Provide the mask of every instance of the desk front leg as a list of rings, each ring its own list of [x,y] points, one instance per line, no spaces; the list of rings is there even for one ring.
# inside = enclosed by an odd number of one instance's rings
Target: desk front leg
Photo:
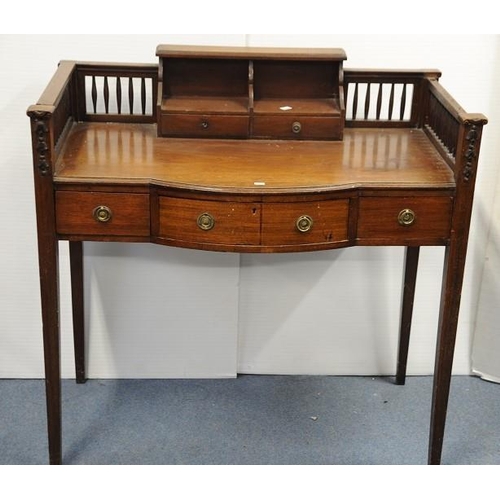
[[[41,298],[45,376],[49,454],[50,464],[62,464],[61,419],[61,390],[60,367],[60,340],[59,307],[58,262],[58,243],[55,237],[45,236],[39,230],[39,258]]]
[[[59,305],[59,278],[58,243],[56,227],[52,162],[53,148],[52,108],[48,106],[35,106],[28,109],[28,114],[31,118],[34,169],[39,265],[44,358],[49,452],[50,464],[62,464],[61,417],[60,342]]]
[[[432,403],[428,463],[432,465],[440,465],[443,443],[444,433],[450,387],[461,294],[464,272],[467,241],[457,241],[453,237],[450,246],[446,247],[445,253],[442,290],[436,351]]]
[[[484,116],[472,114],[462,118],[458,132],[456,161],[454,167],[456,190],[449,244],[446,248],[445,253],[443,278],[434,377],[429,452],[429,464],[440,464],[441,458],[444,432],[448,401],[459,312],[468,242],[476,173],[483,126],[488,122]]]

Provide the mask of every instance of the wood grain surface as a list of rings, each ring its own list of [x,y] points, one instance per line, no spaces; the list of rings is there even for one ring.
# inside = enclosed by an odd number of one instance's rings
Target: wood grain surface
[[[165,186],[215,191],[267,193],[280,192],[316,192],[340,190],[359,187],[371,188],[449,189],[455,186],[452,172],[433,146],[423,131],[415,129],[346,129],[343,141],[308,141],[188,139],[157,138],[155,124],[78,123],[73,126],[56,166],[55,182],[59,184],[71,182],[116,183],[155,183]]]

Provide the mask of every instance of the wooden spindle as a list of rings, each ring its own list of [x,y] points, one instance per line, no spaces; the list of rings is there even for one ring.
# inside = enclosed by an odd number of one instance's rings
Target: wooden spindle
[[[371,84],[369,83],[368,82],[366,89],[365,101],[364,112],[364,119],[366,120],[368,119],[370,103]]]
[[[344,88],[344,101],[346,104],[346,109],[347,107],[349,92],[349,88],[352,86],[348,83],[346,84],[345,84],[343,88]],[[347,112],[347,109],[346,110]]]
[[[251,60],[249,61],[248,74],[248,80],[249,84],[248,88],[249,94],[249,110],[251,114],[253,114],[254,104],[254,68],[253,61]],[[250,120],[250,126],[251,128],[253,124],[253,120]]]
[[[441,135],[441,139],[446,148],[448,148],[449,140],[449,122],[448,117],[444,111],[441,111],[440,115],[441,115],[440,119],[441,127],[440,133]]]
[[[393,82],[391,85],[391,89],[389,101],[388,118],[390,120],[392,120],[392,117],[394,105],[394,95],[395,85]]]
[[[353,108],[352,119],[354,120],[356,119],[358,102],[358,82],[355,83],[355,88],[353,100]]]
[[[434,96],[430,95],[427,119],[427,126],[431,129],[443,146],[452,157],[456,157],[457,152],[456,148],[458,137],[458,124],[452,115],[440,105],[438,100]]]
[[[434,129],[437,135],[443,144],[446,145],[445,131],[445,127],[443,123],[443,112],[442,108],[435,103],[434,110]]]
[[[457,147],[458,136],[459,128],[457,123],[453,120],[453,127],[454,125],[453,134],[451,147],[451,151],[453,155],[453,157],[456,157],[457,151],[456,147]],[[450,115],[450,119],[452,119],[451,117]]]
[[[455,135],[456,126],[453,119],[447,111],[446,116],[446,120],[448,132],[447,133],[447,145],[448,149],[453,156],[455,155],[456,140]]]
[[[94,75],[93,74],[92,78],[91,95],[93,107],[93,112],[96,113],[97,111],[97,92],[96,79]]]
[[[145,115],[146,113],[146,90],[145,77],[141,78],[141,102],[142,114]]]
[[[376,110],[376,120],[380,120],[381,111],[382,101],[383,89],[383,85],[384,84],[380,83],[378,92]]]
[[[116,79],[116,88],[117,108],[117,113],[120,114],[121,114],[121,106],[122,96],[121,83],[121,79],[122,78],[118,77]]]
[[[444,143],[447,149],[451,152],[452,146],[452,142],[451,138],[453,134],[452,129],[452,124],[449,118],[449,117],[448,113],[443,113],[443,117],[442,119],[444,126]]]
[[[400,120],[403,120],[404,118],[405,109],[406,105],[406,95],[407,85],[408,84],[404,83],[402,93],[400,107]]]
[[[133,110],[134,104],[134,94],[133,81],[132,77],[129,77],[129,87],[128,91],[129,97],[129,104],[130,114],[132,115],[134,114]]]
[[[428,120],[430,128],[435,131],[435,122],[436,104],[435,97],[431,96],[429,103],[429,113]]]
[[[109,89],[108,78],[106,75],[104,78],[104,84],[103,93],[104,99],[105,113],[109,115]]]

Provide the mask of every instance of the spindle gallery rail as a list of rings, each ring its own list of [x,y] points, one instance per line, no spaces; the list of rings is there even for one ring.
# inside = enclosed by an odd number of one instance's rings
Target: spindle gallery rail
[[[465,123],[470,117],[441,85],[438,81],[431,81],[429,84],[427,111],[424,117],[423,126],[436,147],[440,150],[446,161],[453,167],[455,162],[458,151],[460,124]]]
[[[419,113],[422,109],[419,105],[422,98],[423,88],[429,80],[438,78],[441,74],[436,71],[404,71],[351,69],[345,71],[344,81],[346,110],[346,126],[353,127],[419,127]]]
[[[40,117],[40,127],[47,125],[41,119],[49,115],[48,143],[44,145],[50,153],[50,158],[55,159],[60,151],[60,145],[64,142],[64,138],[74,122],[89,121],[123,122],[128,123],[156,123],[156,112],[158,64],[120,64],[98,63],[80,63],[72,61],[62,61],[50,84],[40,98],[33,112]],[[109,81],[114,81],[113,87]],[[127,106],[123,105],[126,99]]]
[[[85,102],[80,111],[86,120],[94,121],[137,122],[154,123],[156,119],[157,71],[157,65],[145,66],[111,65],[77,65],[77,83],[84,88]]]
[[[404,127],[423,128],[441,155],[450,166],[454,169],[458,145],[460,128],[464,123],[466,114],[439,83],[440,72],[431,70],[425,71],[403,71],[352,69],[345,71],[345,83],[346,127],[370,127],[383,128]]]
[[[129,97],[124,100],[128,103],[128,114],[132,115],[137,114],[137,101],[135,98],[136,91],[134,86],[140,86],[140,114],[144,115],[148,114],[152,114],[150,108],[151,104],[151,96],[147,101],[146,78],[120,77],[112,77],[91,75],[93,76],[86,76],[86,88],[88,89],[90,81],[91,93],[91,104],[87,99],[87,113],[97,115],[98,113],[98,86],[102,88],[102,93],[104,109],[104,114],[110,115],[110,103],[112,108],[116,106],[116,114],[122,115],[122,85],[129,89],[124,92]],[[114,81],[115,94],[110,97],[110,81]],[[149,94],[151,94],[151,86],[149,86]],[[146,113],[148,103],[149,112]],[[102,106],[100,110],[102,113]]]
[[[441,73],[434,70],[425,71],[346,69],[344,73],[344,101],[346,109],[346,127],[400,128],[423,128],[440,153],[450,166],[454,167],[460,127],[464,120],[465,113],[437,81]],[[51,102],[51,146],[57,155],[59,141],[73,121],[95,121],[141,123],[155,123],[157,119],[157,98],[158,64],[131,64],[77,63],[63,60],[55,77],[54,85],[49,87],[39,101],[40,105]]]
[[[403,121],[408,120],[407,111],[411,105],[411,98],[413,91],[413,84],[401,83],[403,84],[391,83],[364,83],[357,82],[349,85],[347,89],[349,98],[350,87],[354,87],[353,97],[351,106],[347,106],[351,113],[347,117],[354,121],[359,117],[361,108],[363,120],[374,119],[378,121],[385,119],[389,121]],[[376,94],[376,107],[374,111],[373,107],[374,102],[372,96]],[[406,105],[408,99],[410,102],[410,106]]]

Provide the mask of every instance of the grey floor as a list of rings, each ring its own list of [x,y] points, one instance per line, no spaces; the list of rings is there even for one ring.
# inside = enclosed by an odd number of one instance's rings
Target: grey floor
[[[221,380],[90,380],[82,386],[71,380],[63,380],[63,461],[67,464],[426,464],[432,377],[409,377],[405,386],[395,386],[392,378],[351,377],[257,376],[241,375],[237,379]],[[500,464],[500,386],[474,377],[453,376],[443,455],[443,464]],[[0,464],[46,464],[47,454],[44,385],[42,380],[0,380]]]

